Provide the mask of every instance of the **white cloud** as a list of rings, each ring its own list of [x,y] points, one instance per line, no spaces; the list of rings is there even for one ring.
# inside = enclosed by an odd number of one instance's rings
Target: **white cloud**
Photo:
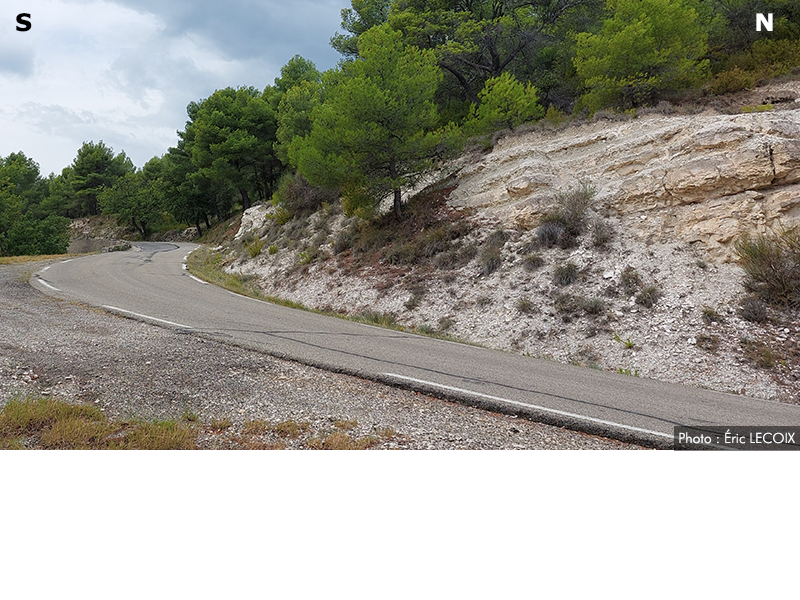
[[[209,96],[215,89],[250,85],[261,88],[278,76],[280,67],[295,54],[303,54],[324,69],[334,66],[337,55],[326,45],[339,24],[338,13],[347,0],[302,0],[291,4],[267,1],[236,0],[232,2],[196,0],[18,0],[32,16],[32,31],[21,33],[13,30],[17,11],[0,10],[0,157],[19,150],[40,163],[42,173],[57,172],[70,163],[83,141],[103,139],[106,144],[127,153],[138,166],[177,142],[176,130],[184,128],[186,104]]]

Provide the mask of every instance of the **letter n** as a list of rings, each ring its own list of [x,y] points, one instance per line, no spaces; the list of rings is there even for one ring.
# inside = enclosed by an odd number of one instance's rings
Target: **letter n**
[[[756,18],[756,30],[761,33],[762,29],[762,25],[768,32],[773,32],[773,13],[769,13],[766,17],[761,13],[757,13]]]

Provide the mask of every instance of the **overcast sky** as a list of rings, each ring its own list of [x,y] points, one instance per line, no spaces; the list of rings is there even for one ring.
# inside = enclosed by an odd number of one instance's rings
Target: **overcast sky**
[[[335,66],[340,56],[329,46],[329,39],[339,29],[341,9],[351,6],[347,0],[38,0],[0,0],[0,157],[20,150],[40,164],[43,177],[70,164],[84,141],[103,141],[117,152],[124,150],[138,167],[177,143],[176,131],[185,127],[187,103],[208,97],[216,89],[246,85],[262,89],[279,75],[280,68],[297,53],[315,62],[321,71]],[[32,28],[26,32],[16,32],[18,13],[31,13]]]

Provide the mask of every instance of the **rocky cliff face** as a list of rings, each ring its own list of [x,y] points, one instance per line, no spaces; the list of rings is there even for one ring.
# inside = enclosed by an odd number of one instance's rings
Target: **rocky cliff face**
[[[782,91],[784,102],[768,112],[747,114],[649,115],[626,121],[601,121],[555,130],[539,130],[504,138],[490,153],[467,155],[452,165],[457,185],[446,202],[474,227],[455,242],[457,251],[473,249],[467,264],[442,265],[429,261],[400,267],[376,260],[357,268],[349,250],[336,254],[334,241],[348,220],[320,212],[306,222],[286,225],[288,229],[305,228],[303,240],[269,239],[270,249],[252,258],[242,241],[260,235],[265,241],[270,209],[255,207],[245,214],[236,244],[226,252],[229,270],[256,277],[265,292],[311,306],[346,313],[391,313],[397,324],[422,332],[438,332],[503,350],[585,366],[787,402],[800,402],[800,314],[775,312],[765,324],[743,319],[739,303],[745,295],[742,270],[733,259],[733,242],[739,234],[763,233],[800,224],[800,101],[800,82],[789,82]],[[540,217],[553,206],[557,194],[577,188],[586,183],[598,190],[587,217],[614,232],[607,244],[598,245],[589,233],[582,235],[574,248],[542,247],[536,236]],[[497,263],[490,271],[481,258],[492,247]],[[654,292],[652,304],[639,298],[644,288]],[[567,269],[575,275],[568,283],[558,275]]]
[[[740,234],[758,234],[800,222],[800,103],[792,102],[791,110],[733,115],[705,114],[690,116],[651,115],[620,123],[602,121],[556,132],[541,131],[501,140],[490,154],[461,168],[458,187],[451,197],[453,207],[474,207],[511,225],[534,223],[552,204],[554,193],[587,183],[597,188],[596,210],[607,216],[617,216],[629,223],[640,236],[651,240],[699,243],[720,258],[731,259],[731,242]]]

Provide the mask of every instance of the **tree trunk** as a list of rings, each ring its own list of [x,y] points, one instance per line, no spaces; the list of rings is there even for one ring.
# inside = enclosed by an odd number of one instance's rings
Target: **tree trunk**
[[[480,100],[476,93],[475,93],[467,80],[463,74],[453,66],[446,64],[442,62],[438,62],[438,66],[446,70],[456,77],[457,80],[464,90],[468,100],[477,106],[480,106]]]
[[[250,209],[251,205],[248,193],[245,188],[240,188],[239,191],[241,195],[242,200],[243,210]]]
[[[398,188],[393,190],[394,194],[394,211],[396,216],[399,221],[402,217],[401,191],[401,190]]]

